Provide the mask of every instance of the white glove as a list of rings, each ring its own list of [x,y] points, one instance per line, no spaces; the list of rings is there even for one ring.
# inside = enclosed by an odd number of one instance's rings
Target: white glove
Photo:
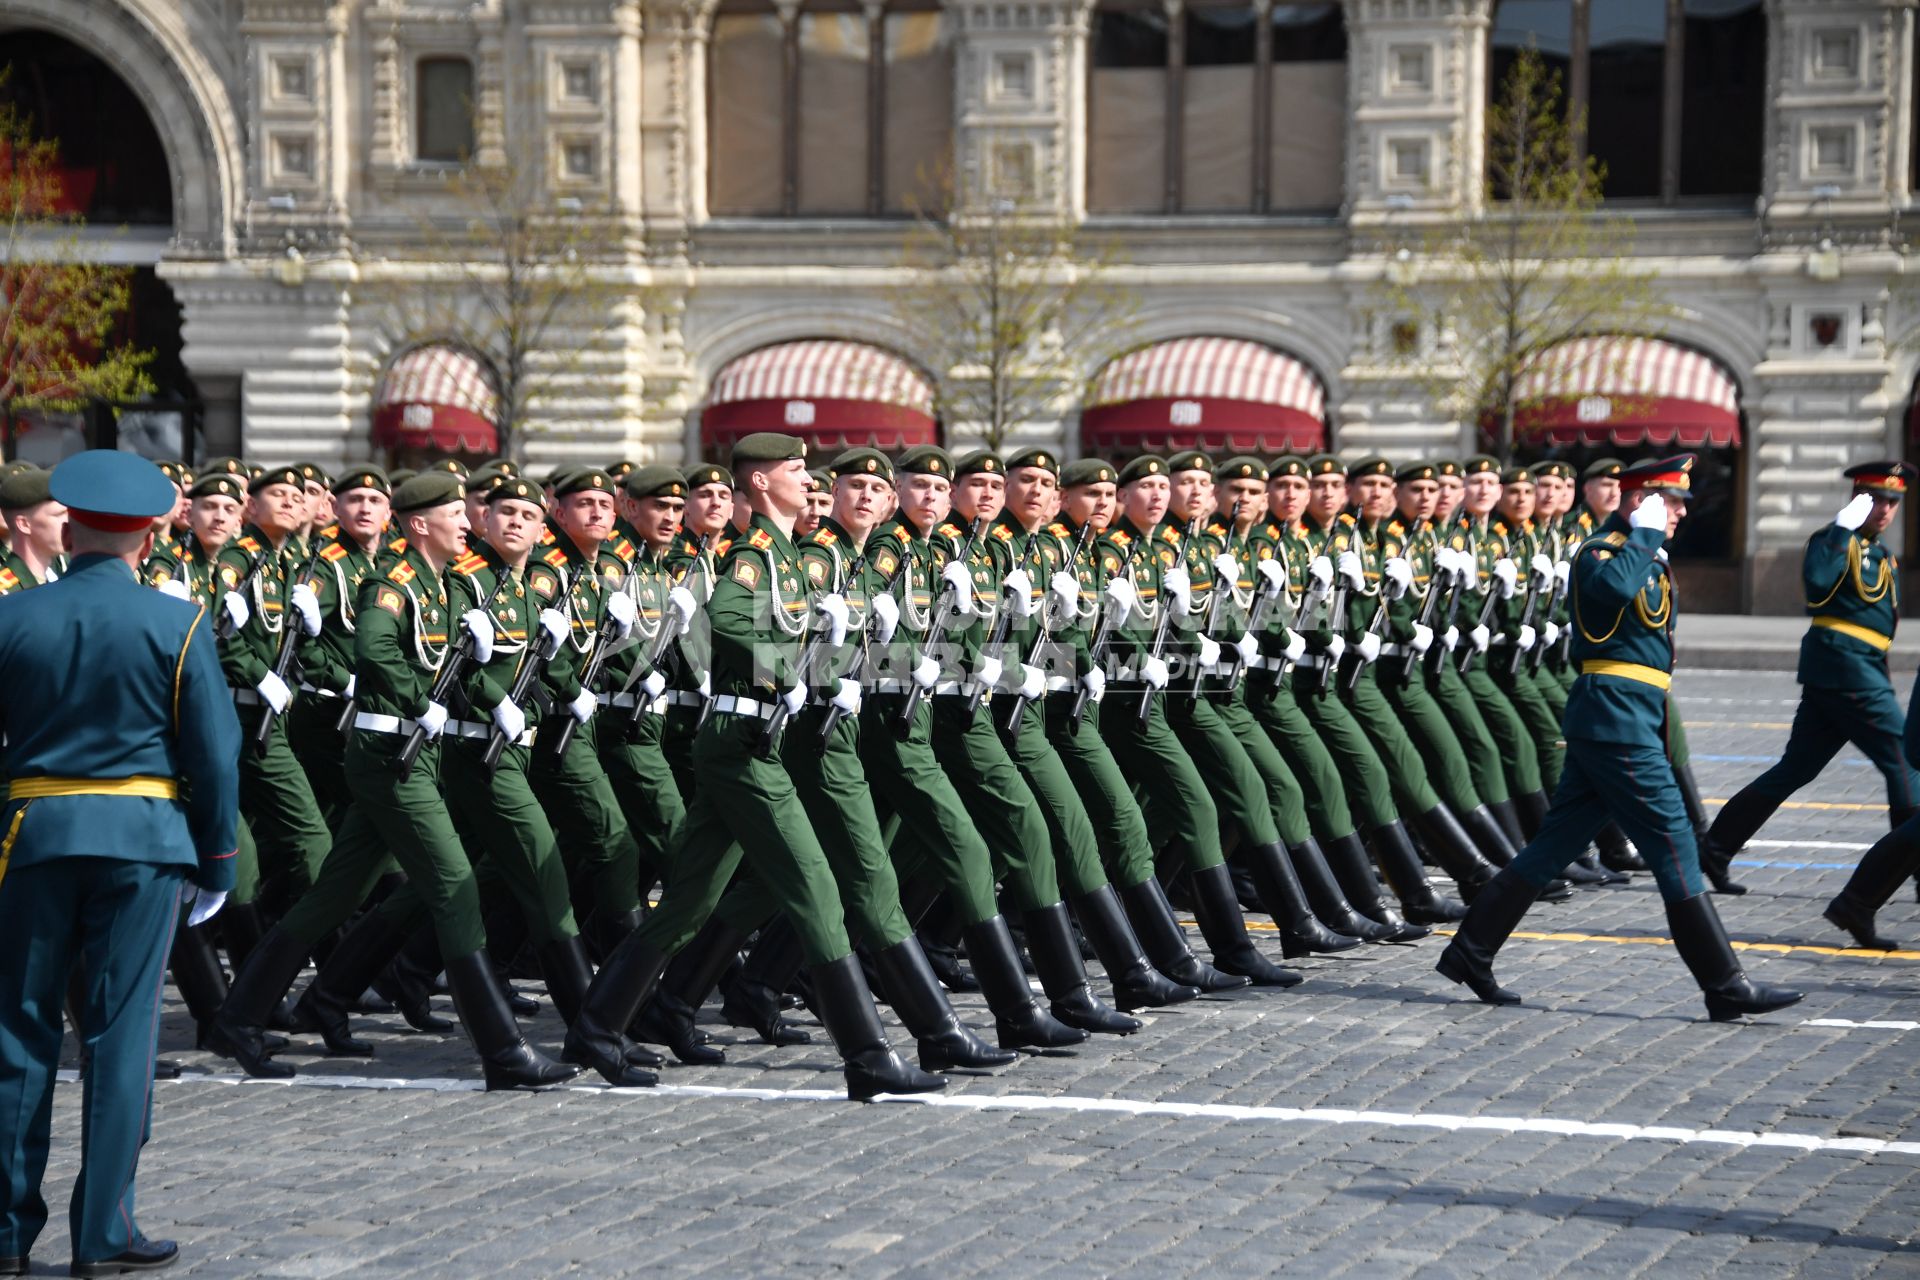
[[[897,629],[900,615],[898,602],[892,595],[878,594],[870,601],[869,608],[875,642],[883,646],[889,644]]]
[[[1004,672],[1004,663],[1000,657],[982,653],[974,673],[974,678],[988,687],[997,687]]]
[[[675,623],[678,634],[684,635],[690,629],[693,618],[698,609],[698,602],[690,590],[684,586],[676,586],[669,592],[667,600],[668,608],[675,614]]]
[[[269,705],[276,714],[284,714],[291,700],[291,692],[286,682],[272,671],[267,671],[255,687],[265,703]]]
[[[527,728],[525,714],[520,707],[509,698],[502,700],[491,712],[491,720],[496,728],[510,743],[517,742]]]
[[[1191,612],[1191,580],[1184,567],[1176,566],[1164,574],[1162,580],[1162,592],[1168,604],[1174,608],[1176,614],[1185,614]]]
[[[1124,577],[1116,575],[1108,581],[1104,589],[1106,598],[1110,604],[1117,612],[1116,625],[1123,625],[1127,615],[1137,608],[1137,593],[1133,583]]]
[[[697,686],[697,692],[703,700],[712,696],[711,683],[711,674],[703,672]]]
[[[1855,495],[1836,515],[1834,523],[1845,530],[1854,531],[1859,529],[1871,513],[1874,499],[1870,494],[1861,493]]]
[[[1259,655],[1259,646],[1257,638],[1250,632],[1245,632],[1234,642],[1233,646],[1243,666],[1250,666]]]
[[[1203,669],[1212,667],[1218,664],[1221,654],[1221,647],[1217,641],[1208,636],[1200,636],[1199,641],[1198,662]]]
[[[813,606],[828,625],[830,645],[836,648],[844,644],[849,624],[849,606],[843,595],[830,594],[820,597]]]
[[[1325,656],[1331,661],[1337,663],[1343,658],[1347,648],[1347,643],[1344,637],[1336,634],[1332,638],[1328,648],[1325,652]]]
[[[930,691],[937,683],[941,674],[941,664],[929,654],[921,658],[910,674],[911,681],[924,691]]]
[[[199,891],[187,901],[192,904],[188,919],[188,927],[196,927],[213,918],[223,907],[229,896],[227,891]]]
[[[186,582],[179,579],[169,579],[157,588],[161,593],[184,601],[190,600],[190,591]]]
[[[1441,638],[1442,645],[1447,652],[1452,653],[1457,647],[1460,637],[1460,629],[1456,626],[1449,626]]]
[[[541,610],[538,618],[539,624],[556,646],[564,643],[571,631],[571,624],[563,614],[551,608]]]
[[[1555,565],[1555,576],[1560,589],[1564,592],[1570,584],[1571,562],[1563,561]]]
[[[1367,632],[1360,637],[1357,643],[1357,651],[1364,662],[1370,664],[1377,660],[1381,646],[1381,638],[1377,633]]]
[[[1645,496],[1629,517],[1630,526],[1635,529],[1654,529],[1664,534],[1667,520],[1667,509],[1664,497],[1657,493],[1650,493]]]
[[[1256,562],[1256,570],[1263,580],[1268,591],[1276,595],[1284,591],[1288,585],[1285,571],[1279,561],[1271,559]]]
[[[319,636],[322,626],[320,609],[317,596],[310,585],[298,582],[289,592],[288,605],[300,614],[301,629],[310,637]]]
[[[483,666],[489,663],[493,654],[495,631],[490,615],[485,610],[473,609],[462,615],[461,625],[472,638],[473,659],[479,665]]]
[[[1536,553],[1530,563],[1531,571],[1537,579],[1548,582],[1553,580],[1554,571],[1553,562],[1543,554]]]
[[[1285,633],[1286,639],[1282,653],[1285,660],[1292,663],[1298,663],[1306,654],[1306,642],[1304,636],[1288,628]]]
[[[443,731],[448,718],[448,711],[444,705],[434,702],[429,702],[424,712],[417,717],[417,723],[423,729],[426,739],[430,741],[440,736]]]
[[[1309,566],[1309,573],[1313,586],[1323,592],[1330,590],[1334,574],[1332,562],[1324,555],[1314,559]]]
[[[1237,584],[1240,573],[1240,565],[1236,558],[1230,554],[1223,552],[1215,557],[1212,563],[1214,573],[1223,582]]]
[[[1003,590],[1009,598],[1008,602],[1015,617],[1024,619],[1032,616],[1034,609],[1031,578],[1023,568],[1014,568],[1003,578]]]
[[[1530,625],[1522,625],[1516,639],[1517,648],[1522,652],[1527,652],[1531,650],[1537,641],[1537,633],[1535,628]]]
[[[222,597],[221,606],[226,614],[233,632],[243,630],[251,616],[251,609],[245,597],[238,592],[228,592]]]
[[[829,705],[840,708],[847,716],[858,716],[862,703],[862,689],[858,681],[847,678],[841,678],[837,681],[835,692]]]
[[[1170,672],[1167,663],[1158,657],[1148,656],[1143,661],[1141,669],[1141,677],[1149,687],[1155,690],[1164,689],[1169,679]]]
[[[1561,629],[1557,623],[1549,621],[1543,624],[1542,637],[1545,645],[1550,648],[1558,641]]]
[[[960,560],[952,560],[941,571],[941,580],[953,591],[954,611],[963,616],[973,613],[972,577],[967,565]]]
[[[1409,643],[1415,654],[1425,654],[1431,647],[1436,635],[1430,626],[1415,622],[1412,636]]]
[[[615,641],[623,640],[632,632],[637,616],[637,608],[632,597],[622,592],[616,592],[607,596],[606,609],[609,631]]]
[[[1503,599],[1509,599],[1515,594],[1517,587],[1517,567],[1511,559],[1502,557],[1493,565],[1493,574]]]
[[[592,691],[584,688],[568,705],[568,710],[580,724],[584,724],[589,720],[597,706],[597,698]]]
[[[1385,580],[1393,584],[1395,588],[1391,597],[1397,599],[1411,589],[1413,578],[1412,566],[1405,558],[1395,557],[1386,561],[1383,572]]]
[[[1350,551],[1340,553],[1337,565],[1337,572],[1349,590],[1356,591],[1364,590],[1365,584],[1364,568],[1358,555]]]
[[[1490,645],[1491,635],[1489,628],[1483,625],[1476,625],[1468,634],[1474,653],[1485,653]]]
[[[641,701],[650,703],[661,695],[665,690],[667,681],[665,674],[656,669],[643,678],[638,687]]]
[[[1018,693],[1021,698],[1029,702],[1038,700],[1044,695],[1046,682],[1044,669],[1037,666],[1023,664],[1021,669],[1023,674]]]
[[[357,684],[357,675],[350,675],[342,692],[342,697],[347,700],[352,700],[355,696],[355,692]]]
[[[781,696],[781,700],[786,706],[790,716],[799,714],[805,706],[808,695],[808,687],[802,682],[786,690]]]
[[[1080,678],[1080,685],[1088,691],[1090,701],[1097,704],[1103,698],[1106,687],[1106,677],[1104,671],[1098,668],[1092,668]]]
[[[1063,571],[1056,571],[1049,580],[1049,594],[1059,613],[1078,612],[1080,589],[1078,579],[1074,574]]]

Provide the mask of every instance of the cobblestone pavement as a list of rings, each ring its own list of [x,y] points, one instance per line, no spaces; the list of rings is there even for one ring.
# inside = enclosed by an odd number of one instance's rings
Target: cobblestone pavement
[[[1752,1025],[1712,1025],[1670,945],[1650,879],[1539,908],[1503,955],[1502,976],[1529,999],[1511,1010],[1469,1004],[1431,970],[1440,940],[1308,962],[1309,982],[1291,992],[1212,999],[1156,1014],[1144,1032],[955,1082],[939,1105],[845,1103],[822,1031],[811,1048],[768,1050],[708,1017],[731,1059],[723,1068],[669,1070],[657,1091],[483,1095],[460,1043],[407,1033],[398,1019],[357,1019],[380,1047],[374,1062],[296,1055],[297,1084],[240,1083],[231,1064],[191,1050],[191,1023],[171,1004],[162,1047],[193,1074],[160,1088],[140,1185],[143,1228],[180,1241],[193,1276],[1041,1275],[1680,1276],[1920,1275],[1919,949],[1887,956],[1849,951],[1817,913],[1885,819],[1878,774],[1848,752],[1763,831],[1741,871],[1754,893],[1719,903],[1734,939],[1781,944],[1744,953],[1756,974],[1806,989],[1804,1004]],[[1705,795],[1722,799],[1767,765],[1783,743],[1797,693],[1788,674],[1695,672],[1678,685]],[[51,1226],[36,1249],[36,1272],[63,1271],[80,1090],[58,1090]],[[1907,892],[1882,916],[1888,931],[1920,948],[1920,909]],[[545,1007],[529,1033],[555,1049],[561,1027]],[[975,1026],[987,1021],[977,996],[955,1001]]]

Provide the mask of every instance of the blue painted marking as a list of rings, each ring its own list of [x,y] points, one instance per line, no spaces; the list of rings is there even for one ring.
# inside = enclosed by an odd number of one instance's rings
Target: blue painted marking
[[[1855,870],[1855,864],[1822,863],[1812,862],[1792,862],[1766,859],[1744,858],[1733,858],[1732,865],[1748,867],[1802,870],[1808,869]]]

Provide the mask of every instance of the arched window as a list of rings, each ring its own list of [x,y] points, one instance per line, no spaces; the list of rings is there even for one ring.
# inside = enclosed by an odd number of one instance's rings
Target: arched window
[[[1099,214],[1331,211],[1342,202],[1347,43],[1339,3],[1275,3],[1262,9],[1225,0],[1191,0],[1173,21],[1159,0],[1104,0],[1094,14],[1089,57],[1088,209]]]
[[[1760,193],[1765,112],[1766,22],[1763,0],[1500,0],[1490,31],[1489,96],[1497,98],[1516,54],[1531,43],[1560,79],[1568,110],[1585,124],[1578,145],[1606,166],[1604,189],[1607,198],[1663,202],[1750,196]]]

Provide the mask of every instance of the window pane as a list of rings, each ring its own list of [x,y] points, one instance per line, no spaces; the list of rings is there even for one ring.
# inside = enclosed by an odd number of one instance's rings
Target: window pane
[[[468,158],[473,148],[472,97],[472,67],[465,59],[423,59],[417,67],[418,125],[415,153],[418,160],[458,163]]]
[[[1272,54],[1274,62],[1344,62],[1347,55],[1346,39],[1340,6],[1332,3],[1280,3],[1272,6],[1270,20],[1272,28]]]
[[[1093,64],[1096,68],[1165,68],[1168,59],[1169,35],[1165,12],[1157,7],[1117,10],[1103,8],[1095,13],[1091,40]]]
[[[1346,36],[1338,4],[1276,4],[1271,13],[1273,60],[1271,94],[1269,205],[1275,211],[1332,210],[1341,204],[1344,192],[1344,134],[1347,115]]]
[[[1491,51],[1489,89],[1490,100],[1500,97],[1516,54],[1530,44],[1536,47],[1548,72],[1557,75],[1562,93],[1566,91],[1570,76],[1572,10],[1569,0],[1502,0],[1496,12],[1490,38]]]
[[[953,54],[950,35],[940,12],[888,14],[885,20],[886,83],[884,205],[887,212],[942,212],[951,175],[953,107]]]
[[[1149,8],[1096,10],[1091,37],[1093,66],[1089,86],[1088,208],[1096,213],[1157,213],[1165,210],[1165,182],[1169,33],[1165,11],[1157,5]]]
[[[855,13],[804,13],[799,18],[800,78],[798,210],[807,214],[860,214],[867,209],[868,175],[868,81],[869,39],[866,18]]]
[[[1685,62],[1681,149],[1680,194],[1684,196],[1753,196],[1761,191],[1766,92],[1766,20],[1762,0],[1687,0],[1685,7]]]
[[[1191,8],[1186,11],[1186,65],[1182,157],[1182,210],[1194,212],[1249,212],[1252,207],[1253,129],[1258,16],[1252,8]]]
[[[1188,8],[1185,12],[1185,56],[1187,67],[1253,65],[1256,59],[1256,12],[1251,8]]]
[[[717,215],[778,215],[782,210],[782,121],[783,43],[781,22],[771,11],[759,14],[722,13],[714,19],[710,80],[711,122],[709,141],[710,209]]]
[[[1612,0],[1590,11],[1590,54],[1588,152],[1605,166],[1604,194],[1610,198],[1659,198],[1660,190],[1667,0]]]

